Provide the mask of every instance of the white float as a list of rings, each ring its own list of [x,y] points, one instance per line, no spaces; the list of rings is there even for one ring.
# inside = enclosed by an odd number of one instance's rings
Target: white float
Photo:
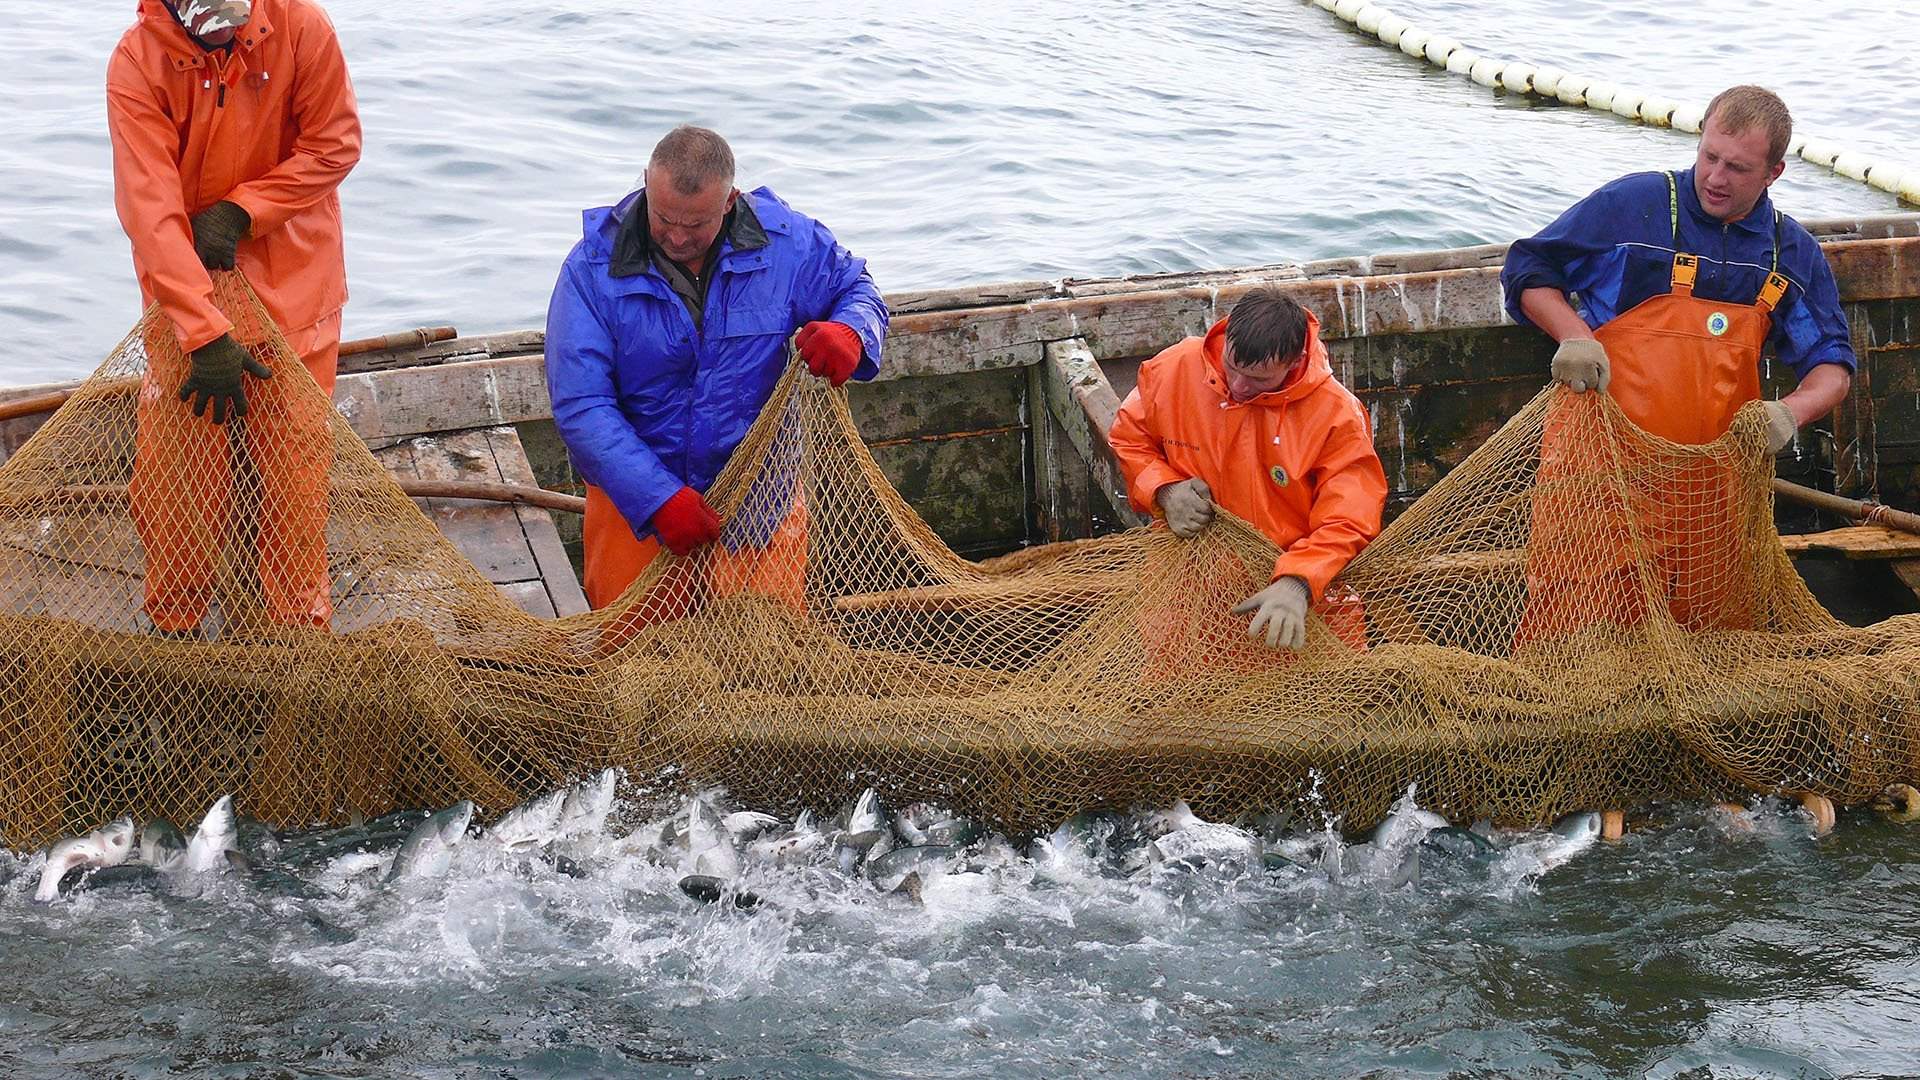
[[[1600,111],[1611,111],[1615,95],[1619,88],[1609,82],[1596,80],[1587,87],[1585,93],[1585,102],[1588,107]]]
[[[1526,94],[1532,90],[1532,77],[1536,69],[1529,64],[1515,62],[1507,64],[1501,72],[1500,81],[1502,86],[1512,92]]]
[[[1472,67],[1469,73],[1470,77],[1475,83],[1488,87],[1498,86],[1500,74],[1505,62],[1501,60],[1482,56]]]
[[[1831,166],[1835,172],[1852,179],[1865,181],[1869,170],[1873,163],[1865,154],[1853,152],[1843,152],[1837,154]]]
[[[1412,25],[1409,20],[1394,14],[1389,14],[1383,17],[1377,30],[1376,35],[1384,44],[1397,47],[1403,33]]]
[[[1704,107],[1693,103],[1685,103],[1676,106],[1670,119],[1671,126],[1678,130],[1698,134],[1702,129],[1704,118]]]
[[[1640,104],[1639,117],[1643,122],[1656,127],[1671,127],[1671,119],[1677,108],[1676,102],[1663,97],[1649,95]]]
[[[1359,11],[1369,4],[1372,0],[1337,0],[1332,9],[1335,15],[1348,22],[1352,22]]]
[[[1452,53],[1459,51],[1463,44],[1454,39],[1441,36],[1435,36],[1428,39],[1425,48],[1425,55],[1429,62],[1439,66],[1446,66]]]
[[[1627,119],[1640,119],[1640,107],[1646,96],[1643,92],[1623,88],[1615,93],[1610,109],[1614,114]]]
[[[1874,164],[1868,173],[1866,180],[1873,187],[1891,193],[1898,193],[1901,183],[1908,171],[1907,167],[1897,163],[1880,162]]]
[[[1555,94],[1562,103],[1575,106],[1584,106],[1586,102],[1586,93],[1592,82],[1590,78],[1575,74],[1562,75]]]
[[[1404,31],[1397,44],[1401,52],[1409,56],[1424,60],[1426,44],[1432,38],[1428,32],[1416,27],[1411,27]]]
[[[1817,137],[1809,137],[1800,149],[1800,156],[1806,161],[1824,167],[1830,167],[1840,152],[1839,148],[1828,142]]]
[[[1363,33],[1376,34],[1383,18],[1392,13],[1386,9],[1374,4],[1365,5],[1356,13],[1354,25]]]
[[[1479,54],[1468,48],[1462,46],[1449,54],[1446,63],[1446,68],[1449,73],[1460,74],[1469,74],[1473,66],[1481,59]]]
[[[1562,69],[1543,65],[1535,70],[1532,77],[1532,92],[1543,97],[1556,97],[1559,84],[1566,74]]]

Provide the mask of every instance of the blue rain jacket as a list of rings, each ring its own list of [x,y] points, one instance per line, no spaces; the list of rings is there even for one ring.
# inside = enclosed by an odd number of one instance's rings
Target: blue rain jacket
[[[652,515],[683,485],[705,493],[768,400],[787,363],[787,341],[797,328],[816,319],[843,322],[859,334],[864,354],[852,378],[870,381],[877,373],[889,313],[862,260],[842,248],[825,226],[793,210],[765,187],[741,195],[722,235],[700,329],[665,278],[651,265],[642,189],[616,205],[585,211],[583,237],[566,257],[551,299],[546,330],[546,366],[554,418],[576,468],[588,482],[604,490],[638,537],[649,536]]]
[[[1538,235],[1512,243],[1501,275],[1507,310],[1518,324],[1531,325],[1519,305],[1522,290],[1546,285],[1570,294],[1582,318],[1595,330],[1650,297],[1670,292],[1674,234],[1665,172],[1632,174],[1607,184],[1571,207]],[[1759,295],[1773,258],[1777,228],[1779,270],[1792,284],[1773,314],[1768,350],[1802,377],[1819,364],[1834,363],[1853,371],[1857,364],[1833,275],[1816,241],[1803,227],[1784,215],[1779,216],[1765,193],[1741,221],[1725,223],[1707,214],[1699,205],[1690,168],[1676,174],[1680,248],[1700,257],[1695,297],[1750,306]]]

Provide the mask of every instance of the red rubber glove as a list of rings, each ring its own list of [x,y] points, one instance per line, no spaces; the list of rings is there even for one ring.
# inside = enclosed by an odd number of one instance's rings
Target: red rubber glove
[[[683,556],[717,539],[721,531],[721,523],[701,495],[690,487],[683,486],[658,509],[651,520],[652,527],[663,545],[675,555]]]
[[[830,321],[816,321],[804,325],[795,337],[796,344],[811,373],[826,380],[834,387],[842,386],[852,375],[862,356],[862,346],[858,334],[847,324]]]

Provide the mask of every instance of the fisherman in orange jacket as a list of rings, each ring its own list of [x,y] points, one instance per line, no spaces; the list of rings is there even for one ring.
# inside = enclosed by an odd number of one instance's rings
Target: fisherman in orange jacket
[[[1329,583],[1380,530],[1387,488],[1365,409],[1333,376],[1315,316],[1277,290],[1261,289],[1246,294],[1204,337],[1190,337],[1142,364],[1136,387],[1120,408],[1109,438],[1128,480],[1130,501],[1138,510],[1163,517],[1177,536],[1193,537],[1211,521],[1217,505],[1252,523],[1281,548],[1270,584],[1233,608],[1233,614],[1252,614],[1249,632],[1273,647],[1303,648],[1309,605],[1323,602]]]
[[[360,158],[361,130],[347,70],[331,23],[313,0],[140,0],[137,22],[123,36],[108,65],[107,101],[118,208],[146,303],[159,303],[175,340],[151,340],[140,400],[130,508],[147,554],[145,609],[161,633],[192,634],[208,612],[215,560],[227,528],[233,478],[226,421],[249,415],[244,375],[267,380],[266,327],[237,326],[215,303],[210,271],[239,269],[325,396],[333,387],[346,286],[337,187]],[[269,620],[284,625],[326,626],[331,616],[325,542],[331,410],[315,396],[283,391],[246,423],[238,440],[260,473],[259,575]]]

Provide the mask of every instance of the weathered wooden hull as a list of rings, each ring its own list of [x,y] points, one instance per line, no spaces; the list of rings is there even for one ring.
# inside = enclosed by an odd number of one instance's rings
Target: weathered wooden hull
[[[1504,246],[1183,274],[1000,284],[888,295],[894,312],[881,379],[849,388],[861,433],[891,481],[953,548],[979,557],[1030,544],[1090,535],[1134,522],[1103,434],[1143,358],[1206,328],[1250,288],[1273,284],[1318,313],[1338,377],[1368,404],[1391,488],[1389,513],[1409,504],[1490,435],[1542,386],[1552,347],[1546,337],[1507,320],[1497,279]],[[1835,270],[1861,362],[1850,399],[1780,459],[1780,475],[1827,491],[1920,507],[1920,213],[1868,219],[1809,221]],[[364,354],[343,360],[335,401],[354,428],[372,444],[505,424],[514,426],[542,486],[581,491],[551,420],[539,331],[523,331]],[[1790,532],[1839,523],[1782,503],[1781,526]],[[0,452],[16,448],[36,424],[27,418],[0,424]],[[1791,373],[1768,371],[1769,394],[1789,386]],[[560,514],[562,536],[577,539],[578,522]],[[46,388],[0,391],[0,401]]]

